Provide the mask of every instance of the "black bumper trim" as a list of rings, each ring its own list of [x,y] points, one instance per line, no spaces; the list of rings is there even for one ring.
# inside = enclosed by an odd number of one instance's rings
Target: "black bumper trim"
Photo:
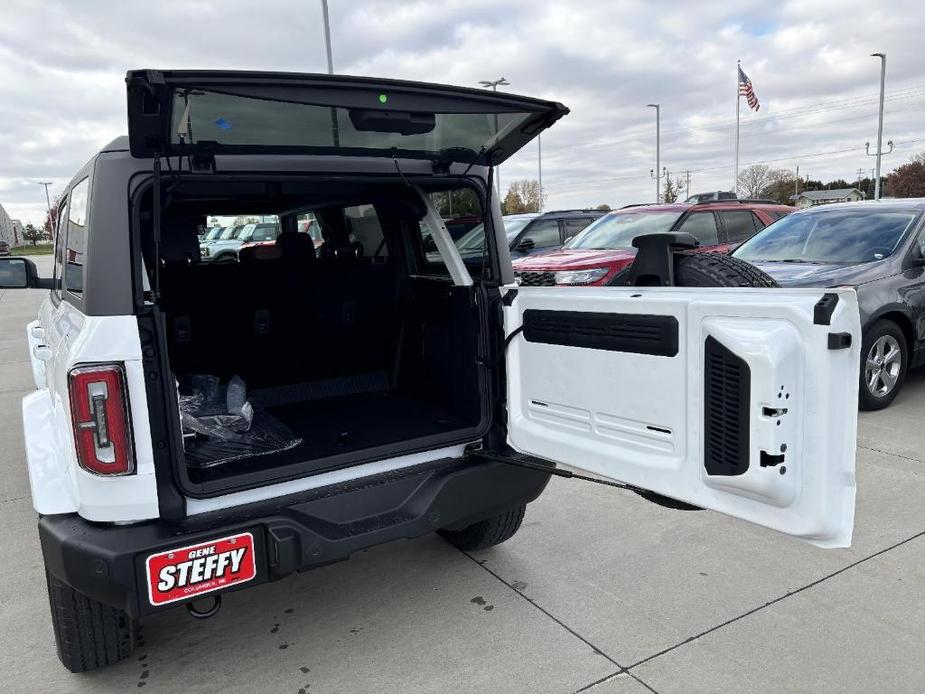
[[[338,487],[326,494],[313,493],[257,505],[195,517],[180,525],[155,521],[123,526],[89,522],[74,514],[45,516],[39,519],[39,532],[46,568],[52,574],[81,593],[138,617],[172,607],[154,607],[148,603],[144,561],[148,555],[244,531],[254,533],[258,576],[251,582],[230,588],[228,592],[279,579],[295,571],[309,569],[345,559],[358,550],[397,539],[418,537],[445,527],[457,529],[537,498],[548,483],[549,473],[481,460],[468,459],[410,470],[407,474],[373,482],[359,480],[354,488]]]

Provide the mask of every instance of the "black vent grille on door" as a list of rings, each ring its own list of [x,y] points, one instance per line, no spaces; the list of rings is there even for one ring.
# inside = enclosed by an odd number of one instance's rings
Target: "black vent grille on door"
[[[747,363],[711,336],[705,340],[705,353],[704,428],[705,432],[704,465],[708,474],[730,476],[743,474],[749,467],[749,442],[750,370]]]

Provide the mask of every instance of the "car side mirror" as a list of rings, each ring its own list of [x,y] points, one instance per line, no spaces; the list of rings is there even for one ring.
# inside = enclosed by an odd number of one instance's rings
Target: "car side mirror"
[[[521,240],[516,247],[517,250],[524,251],[532,250],[535,246],[535,241],[530,238],[526,238]]]
[[[52,280],[39,277],[35,263],[30,259],[22,257],[10,257],[8,258],[0,258],[0,288],[5,289],[43,288],[52,289]]]

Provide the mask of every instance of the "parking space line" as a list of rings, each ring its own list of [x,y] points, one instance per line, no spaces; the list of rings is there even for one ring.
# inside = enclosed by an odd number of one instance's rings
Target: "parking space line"
[[[463,554],[534,607],[572,635],[590,647],[595,653],[599,654],[617,667],[617,671],[585,686],[575,692],[577,694],[621,674],[627,674],[654,694],[658,694],[656,690],[632,673],[600,648],[581,635],[520,590],[518,590],[501,576],[489,568],[483,563],[467,552],[460,550]]]
[[[624,669],[628,672],[641,665],[649,662],[678,648],[774,605],[790,597],[814,587],[859,565],[915,540],[925,536],[925,530],[849,564],[800,588],[786,593],[770,601],[699,633],[630,665]]]

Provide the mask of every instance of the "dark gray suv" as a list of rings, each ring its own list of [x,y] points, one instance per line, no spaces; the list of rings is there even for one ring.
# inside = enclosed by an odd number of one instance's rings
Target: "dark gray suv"
[[[796,213],[773,224],[739,247],[733,255],[759,267],[784,287],[830,287],[851,286],[857,289],[863,332],[862,360],[860,368],[860,406],[867,410],[880,409],[890,404],[901,388],[908,369],[925,363],[925,206],[923,198],[824,205]]]

